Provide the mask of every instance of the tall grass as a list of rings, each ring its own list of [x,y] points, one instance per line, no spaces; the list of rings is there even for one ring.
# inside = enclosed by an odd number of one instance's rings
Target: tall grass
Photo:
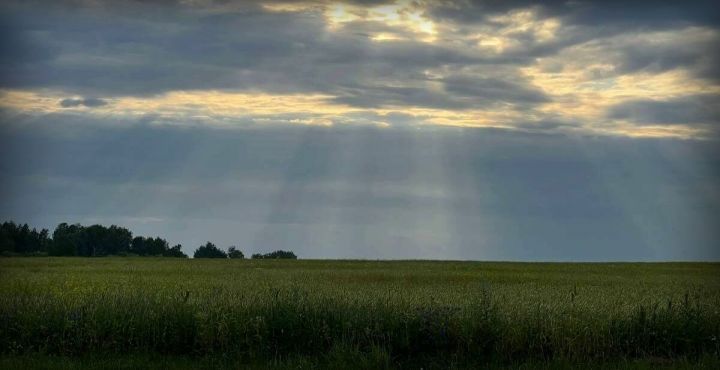
[[[579,265],[422,262],[272,261],[177,261],[130,259],[0,259],[0,350],[5,356],[32,353],[77,356],[100,354],[124,355],[138,353],[276,361],[301,356],[326,356],[332,353],[357,353],[376,362],[445,365],[449,363],[515,363],[525,361],[609,361],[639,358],[695,358],[720,355],[719,264],[607,264]]]

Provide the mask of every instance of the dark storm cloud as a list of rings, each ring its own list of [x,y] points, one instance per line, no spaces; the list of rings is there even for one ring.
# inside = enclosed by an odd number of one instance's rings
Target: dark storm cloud
[[[90,108],[98,107],[103,106],[108,104],[108,102],[102,99],[96,98],[67,98],[60,101],[59,104],[61,107],[66,108],[77,107],[82,106]]]
[[[240,244],[248,251],[267,247],[291,249],[305,257],[615,260],[720,259],[715,244],[718,234],[711,225],[720,215],[717,166],[720,156],[712,142],[570,137],[484,129],[439,128],[431,130],[401,129],[284,127],[236,130],[164,127],[135,122],[99,126],[71,113],[43,117],[17,117],[0,129],[5,145],[0,150],[0,219],[10,218],[50,228],[63,221],[119,223],[141,233],[167,236],[172,242],[181,242],[189,250],[209,239],[221,245]]]
[[[641,124],[691,124],[695,123],[708,124],[720,124],[720,95],[714,94],[688,96],[666,100],[655,100],[647,99],[626,101],[611,107],[607,114],[610,118],[619,119],[626,119]]]

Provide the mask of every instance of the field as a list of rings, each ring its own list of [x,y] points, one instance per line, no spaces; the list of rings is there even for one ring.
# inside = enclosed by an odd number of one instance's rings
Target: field
[[[551,367],[570,368],[579,366],[656,368],[661,367],[720,367],[720,263],[615,264],[492,263],[478,262],[377,261],[188,260],[165,258],[0,258],[0,367],[78,368],[93,367],[203,367],[380,368]]]

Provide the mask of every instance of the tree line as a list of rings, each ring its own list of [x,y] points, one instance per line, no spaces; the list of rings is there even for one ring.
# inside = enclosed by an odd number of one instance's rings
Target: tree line
[[[155,256],[185,258],[189,257],[182,250],[182,245],[178,244],[171,246],[165,239],[158,237],[151,237],[133,236],[132,232],[126,228],[113,225],[107,227],[98,224],[89,226],[62,223],[57,226],[51,236],[48,229],[39,230],[32,228],[27,224],[17,224],[11,221],[0,223],[0,254],[8,256],[16,255],[29,256],[81,256],[90,257],[113,256]],[[224,258],[243,259],[245,254],[234,246],[229,247],[227,252],[217,247],[210,241],[195,250],[193,258]],[[280,250],[265,254],[252,254],[253,259],[297,259],[293,252]]]

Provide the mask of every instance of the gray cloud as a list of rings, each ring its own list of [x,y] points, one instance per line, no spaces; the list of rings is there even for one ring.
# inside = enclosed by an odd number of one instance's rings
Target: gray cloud
[[[720,17],[716,10],[716,3],[711,0],[692,0],[681,2],[636,1],[630,2],[618,0],[571,2],[563,0],[551,0],[540,3],[529,0],[520,0],[504,1],[488,0],[454,1],[434,2],[429,13],[437,18],[451,20],[467,24],[477,23],[495,15],[506,13],[514,9],[523,8],[535,8],[543,17],[560,17],[565,22],[573,25],[592,26],[604,26],[611,25],[618,32],[641,29],[671,27],[681,25],[696,24],[716,26],[720,23]]]
[[[98,107],[103,106],[108,104],[108,102],[102,99],[96,98],[67,98],[60,101],[59,104],[61,107],[66,108],[77,107],[82,106],[90,108]]]
[[[531,64],[535,58],[551,56],[570,46],[614,37],[629,38],[640,32],[680,30],[690,27],[706,27],[717,31],[720,26],[720,13],[716,12],[717,5],[712,1],[701,0],[675,3],[669,2],[658,3],[651,1],[589,1],[579,2],[557,1],[534,2],[522,0],[516,1],[453,1],[432,3],[428,14],[437,19],[456,23],[456,27],[470,33],[476,25],[492,26],[491,17],[504,14],[519,9],[534,9],[540,19],[557,17],[563,24],[553,40],[539,41],[531,31],[515,32],[511,35],[517,46],[507,48],[502,53],[506,63]],[[616,62],[616,75],[641,71],[655,73],[680,68],[686,68],[699,78],[720,79],[720,40],[716,37],[712,40],[695,41],[690,39],[653,41],[643,40],[618,45],[604,44],[604,54],[617,53],[621,56]]]
[[[610,41],[599,41],[595,43],[608,55],[615,55],[613,62],[615,68],[612,74],[617,75],[640,72],[651,73],[659,73],[680,68],[688,70],[695,76],[701,79],[720,80],[720,47],[720,34],[716,33],[710,37],[706,36],[701,39],[694,39],[690,37],[665,37],[659,40],[649,39],[636,39],[630,36],[626,38],[620,36]]]
[[[387,45],[373,43],[365,36],[347,32],[326,32],[323,15],[316,13],[272,13],[253,8],[219,14],[207,13],[176,7],[166,7],[164,15],[154,18],[145,15],[130,19],[122,12],[112,14],[103,9],[91,9],[80,12],[52,7],[41,14],[14,13],[10,35],[24,41],[29,50],[57,50],[53,56],[26,63],[9,51],[12,62],[1,75],[0,82],[7,87],[54,87],[81,94],[124,95],[142,95],[162,93],[174,89],[206,89],[210,88],[280,92],[310,91],[331,93],[348,85],[355,86],[370,79],[382,79],[388,75],[418,73],[418,69],[453,63],[470,63],[474,57],[470,53],[445,47],[410,43]],[[60,62],[57,58],[61,55],[83,56]]]
[[[646,99],[625,101],[610,108],[606,115],[610,118],[631,120],[639,124],[720,124],[720,95],[714,94],[706,94],[702,95],[686,96],[668,100],[656,100]]]
[[[493,102],[497,101],[511,103],[515,102],[520,103],[541,103],[550,101],[550,98],[540,90],[529,87],[527,83],[512,82],[494,78],[481,78],[470,75],[454,75],[443,79],[443,83],[446,91],[471,98],[482,100],[487,100]]]
[[[83,7],[59,3],[39,9],[38,3],[9,3],[0,7],[7,20],[4,36],[20,46],[2,51],[7,63],[0,65],[0,86],[8,88],[51,88],[86,96],[154,95],[174,90],[220,89],[284,93],[324,93],[338,96],[338,101],[363,107],[386,105],[423,105],[446,108],[473,107],[464,94],[451,88],[442,94],[430,88],[423,73],[426,69],[477,66],[495,66],[503,64],[502,75],[492,76],[494,80],[518,81],[520,72],[510,66],[532,63],[534,56],[527,54],[489,55],[463,45],[447,43],[428,44],[413,40],[379,43],[368,40],[367,31],[379,29],[377,22],[349,22],[340,30],[328,32],[323,14],[312,11],[297,13],[276,13],[265,11],[255,3],[218,13],[202,7],[190,7],[168,4],[136,4],[119,7],[101,2],[94,6]],[[485,94],[483,104],[492,103],[495,94]],[[513,90],[524,89],[516,82],[507,82]]]
[[[517,31],[509,35],[517,44],[497,54],[481,51],[470,41],[442,40],[434,45],[420,42],[407,32],[377,22],[353,21],[334,31],[328,31],[323,14],[313,10],[298,12],[267,12],[256,2],[230,3],[209,1],[186,6],[178,2],[141,2],[119,5],[114,2],[51,2],[8,2],[0,6],[3,39],[0,43],[0,86],[7,88],[38,89],[48,88],[85,96],[143,96],[161,94],[169,91],[214,89],[274,93],[319,93],[337,96],[335,101],[359,107],[416,106],[450,109],[465,109],[508,103],[525,110],[552,99],[523,80],[519,67],[530,65],[539,57],[550,56],[567,47],[602,37],[627,34],[641,30],[671,29],[696,24],[717,28],[707,2],[676,5],[643,5],[600,2],[569,3],[561,1],[535,6],[541,17],[558,16],[565,24],[553,41],[539,41],[531,31]],[[718,78],[718,57],[711,45],[691,43],[652,45],[606,45],[619,55],[614,75],[638,71],[657,72],[686,67],[702,78]],[[525,1],[473,1],[456,3],[434,3],[425,15],[439,21],[453,22],[459,36],[472,36],[477,25],[494,27],[487,17],[534,5]],[[369,32],[392,31],[406,37],[404,41],[374,42],[368,38]],[[429,81],[424,72],[433,69],[449,72],[442,81]],[[483,77],[462,75],[469,68]]]

